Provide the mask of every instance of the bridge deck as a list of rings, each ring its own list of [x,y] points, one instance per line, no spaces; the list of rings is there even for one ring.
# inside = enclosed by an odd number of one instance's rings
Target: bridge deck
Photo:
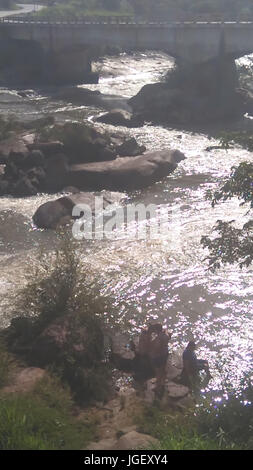
[[[216,19],[209,20],[200,19],[180,21],[146,21],[140,20],[130,17],[87,17],[80,20],[67,20],[63,21],[59,19],[39,19],[28,16],[12,16],[10,17],[6,17],[0,18],[0,24],[9,24],[13,25],[20,24],[42,25],[67,26],[74,27],[72,26],[93,25],[114,25],[144,27],[156,27],[160,28],[167,27],[201,26],[202,25],[209,26],[216,25],[214,26],[221,25],[226,27],[235,26],[253,26],[253,20],[224,20]]]

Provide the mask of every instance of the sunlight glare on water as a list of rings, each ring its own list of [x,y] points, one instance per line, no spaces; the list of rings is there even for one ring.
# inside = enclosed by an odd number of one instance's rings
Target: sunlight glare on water
[[[217,140],[203,132],[192,132],[147,125],[142,128],[119,130],[136,137],[139,143],[145,144],[149,150],[176,148],[184,152],[187,158],[174,173],[162,181],[142,191],[137,191],[129,195],[132,202],[157,205],[162,213],[161,222],[169,235],[155,240],[122,239],[122,229],[117,232],[114,240],[106,240],[80,244],[80,251],[85,253],[83,261],[89,273],[98,280],[104,293],[110,293],[119,312],[119,318],[132,316],[133,332],[141,324],[146,323],[152,318],[156,318],[169,328],[172,333],[171,351],[181,352],[188,341],[195,338],[199,346],[199,356],[209,359],[216,385],[220,379],[220,373],[216,367],[229,374],[236,385],[242,375],[252,367],[253,322],[251,316],[253,304],[252,287],[252,268],[240,270],[235,264],[211,274],[204,260],[206,254],[200,244],[201,235],[210,233],[217,219],[228,220],[237,219],[240,226],[247,220],[246,211],[237,201],[230,201],[213,209],[205,198],[207,189],[214,189],[223,178],[229,174],[231,167],[245,160],[252,160],[252,154],[239,148],[231,150],[206,150],[209,146],[217,145]],[[1,229],[0,248],[0,279],[2,296],[1,309],[1,324],[6,326],[10,317],[6,295],[8,291],[17,289],[24,283],[24,268],[28,263],[27,256],[33,258],[41,247],[52,246],[56,236],[52,233],[34,230],[31,223],[31,217],[39,205],[58,196],[41,195],[31,198],[18,199],[10,198],[0,198]],[[129,97],[134,95],[144,84],[158,81],[163,73],[174,65],[164,53],[138,54],[106,58],[97,65],[104,74],[99,85],[93,85],[88,88]],[[37,117],[46,112],[55,110],[58,119],[85,119],[102,111],[55,102],[42,91],[31,100],[24,101],[17,99],[13,90],[9,101],[0,97],[0,108],[4,109],[14,101],[18,115],[28,109],[31,116]],[[115,127],[99,125],[100,127],[115,131]]]

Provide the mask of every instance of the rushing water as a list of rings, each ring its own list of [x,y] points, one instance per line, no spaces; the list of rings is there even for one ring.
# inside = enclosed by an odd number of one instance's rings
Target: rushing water
[[[213,209],[205,198],[206,190],[214,188],[228,174],[232,166],[244,160],[252,160],[252,155],[243,149],[205,151],[211,145],[217,145],[217,141],[200,132],[192,132],[147,125],[137,129],[119,129],[134,136],[149,149],[176,148],[184,152],[187,158],[173,174],[153,186],[130,195],[134,202],[153,203],[159,205],[163,227],[167,229],[170,236],[148,241],[120,239],[122,231],[118,232],[115,240],[98,241],[83,245],[86,267],[100,280],[103,292],[111,292],[122,318],[131,314],[135,326],[135,319],[146,320],[151,317],[159,319],[172,331],[172,349],[179,353],[188,341],[194,337],[199,346],[199,356],[209,359],[216,383],[220,382],[216,364],[224,372],[228,372],[235,385],[243,373],[251,368],[252,358],[253,326],[251,315],[253,306],[252,285],[252,269],[239,269],[235,264],[211,274],[204,260],[206,254],[200,244],[201,236],[210,232],[217,219],[230,220],[236,218],[241,225],[246,219],[245,208],[240,207],[238,201],[230,201]],[[55,239],[55,233],[35,230],[30,220],[37,206],[53,197],[46,194],[22,199],[0,198],[0,275],[1,297],[0,310],[2,326],[8,324],[11,315],[7,293],[22,285],[30,262],[41,247],[51,246]],[[96,65],[102,72],[101,83],[90,88],[127,97],[133,96],[144,84],[158,81],[164,73],[174,63],[165,55],[156,53],[138,54],[107,58]],[[26,99],[19,97],[16,91],[1,89],[0,94],[0,112],[11,113],[28,120],[52,111],[59,120],[72,119],[79,120],[90,119],[101,112],[97,109],[69,105],[49,98],[49,92],[45,90],[34,92]],[[168,210],[173,212],[171,217],[167,217]],[[104,126],[108,129],[116,130],[112,127]]]

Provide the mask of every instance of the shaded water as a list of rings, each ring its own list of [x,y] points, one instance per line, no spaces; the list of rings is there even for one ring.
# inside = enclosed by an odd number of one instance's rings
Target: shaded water
[[[176,148],[184,152],[187,158],[173,174],[149,188],[130,195],[132,200],[146,204],[155,203],[160,208],[163,227],[167,229],[169,237],[146,241],[121,239],[122,231],[118,231],[115,240],[94,241],[88,244],[83,242],[84,262],[91,273],[99,279],[103,291],[112,293],[122,318],[131,314],[133,326],[152,317],[161,320],[172,332],[172,349],[179,353],[188,341],[194,337],[199,346],[199,355],[208,359],[214,369],[217,362],[223,371],[229,371],[235,385],[245,370],[251,369],[253,334],[252,309],[253,305],[252,284],[252,269],[241,270],[235,265],[211,274],[203,260],[206,254],[200,244],[201,235],[209,233],[217,219],[229,220],[237,218],[239,225],[246,221],[245,208],[240,207],[238,201],[232,201],[212,209],[205,197],[206,190],[214,188],[228,174],[233,165],[245,160],[252,160],[252,154],[242,149],[205,151],[208,146],[218,144],[214,138],[209,139],[205,133],[192,132],[147,125],[138,129],[119,129],[134,136],[149,149]],[[53,197],[46,194],[34,197],[21,199],[9,198],[0,198],[0,280],[1,292],[0,309],[2,326],[8,324],[11,315],[6,294],[23,284],[25,271],[41,247],[52,246],[55,239],[54,233],[35,230],[31,223],[31,217],[38,206]],[[128,97],[133,96],[144,84],[159,81],[162,75],[173,63],[166,55],[158,53],[138,54],[107,58],[96,65],[104,72],[99,84],[88,87],[107,93],[113,93]],[[19,97],[16,92],[1,89],[0,94],[0,112],[14,113],[23,119],[30,119],[52,111],[59,120],[71,119],[84,120],[98,114],[101,110],[57,102],[49,98],[49,89],[35,92],[27,99]],[[215,382],[219,383],[219,373],[214,370]],[[173,212],[171,217],[167,217],[168,210]],[[116,127],[104,126],[114,131]]]

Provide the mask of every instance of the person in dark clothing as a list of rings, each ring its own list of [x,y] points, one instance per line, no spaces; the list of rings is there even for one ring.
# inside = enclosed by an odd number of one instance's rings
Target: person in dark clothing
[[[155,338],[151,341],[150,346],[149,354],[151,365],[154,370],[154,374],[157,380],[156,390],[158,394],[161,394],[163,390],[166,376],[166,367],[168,356],[168,343],[171,338],[171,335],[167,334],[164,330],[161,324],[157,324],[152,326],[152,331],[155,335]]]
[[[143,330],[140,336],[139,341],[138,348],[132,348],[135,353],[135,364],[136,372],[135,377],[139,382],[144,381],[155,376],[157,380],[157,390],[162,390],[164,384],[166,373],[166,366],[168,355],[168,343],[171,336],[166,334],[161,324],[151,324],[148,328]]]
[[[152,328],[150,327],[147,329],[143,329],[140,336],[139,341],[137,349],[133,343],[131,350],[132,349],[135,353],[135,371],[136,369],[135,377],[138,382],[143,382],[147,380],[153,376],[153,370],[150,359],[149,355],[151,342],[152,338]]]
[[[190,341],[183,353],[183,364],[182,379],[185,384],[189,386],[192,386],[196,380],[198,376],[199,371],[205,370],[208,379],[210,380],[211,378],[208,361],[204,360],[198,359],[195,352],[196,348],[196,345],[194,341]]]

